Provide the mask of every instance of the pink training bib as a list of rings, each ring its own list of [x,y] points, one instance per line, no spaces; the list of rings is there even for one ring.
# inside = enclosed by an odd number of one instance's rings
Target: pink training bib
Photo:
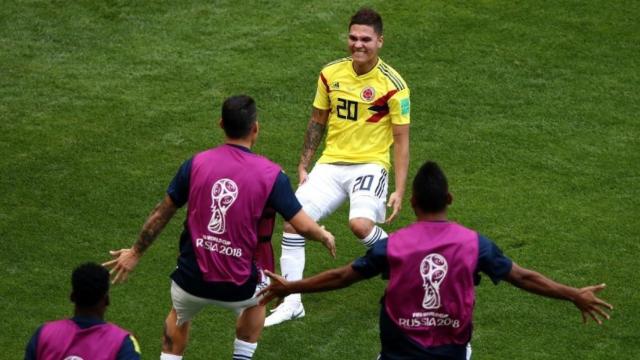
[[[389,316],[409,337],[425,347],[429,347],[450,344],[465,344],[470,340],[472,329],[472,318],[475,301],[474,274],[478,259],[478,237],[477,233],[453,222],[428,222],[424,221],[413,224],[390,235],[387,248],[390,271],[390,279],[385,295],[385,307]]]
[[[202,152],[194,156],[192,163],[188,204],[188,225],[199,268],[202,272],[204,281],[217,281],[232,282],[239,285],[245,282],[250,275],[258,242],[258,226],[262,217],[266,202],[281,168],[265,158],[230,145],[224,145]]]

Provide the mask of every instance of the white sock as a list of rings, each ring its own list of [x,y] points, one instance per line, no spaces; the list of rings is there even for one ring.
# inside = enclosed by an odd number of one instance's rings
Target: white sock
[[[160,359],[161,360],[182,360],[183,356],[179,355],[168,354],[166,353],[161,352]]]
[[[383,229],[378,226],[374,226],[371,232],[363,239],[361,239],[361,241],[367,248],[371,248],[374,244],[377,241],[383,238],[389,237],[388,236],[388,235]]]
[[[236,338],[234,342],[233,360],[247,360],[251,359],[257,347],[258,343],[251,343],[240,340]]]
[[[301,235],[289,233],[283,233],[282,252],[280,260],[281,273],[288,281],[293,281],[302,279],[305,265],[305,250],[304,246],[305,240]],[[291,294],[285,298],[285,302],[301,302],[301,298],[300,294]]]

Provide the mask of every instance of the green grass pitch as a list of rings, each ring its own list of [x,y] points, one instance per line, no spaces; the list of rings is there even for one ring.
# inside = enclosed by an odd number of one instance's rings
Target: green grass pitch
[[[106,261],[110,249],[130,246],[150,210],[160,199],[180,163],[195,152],[220,143],[222,134],[216,122],[223,97],[242,92],[258,100],[262,133],[255,150],[282,164],[293,179],[320,67],[346,54],[346,25],[362,1],[66,1],[7,0],[0,7],[0,279],[1,358],[21,359],[25,344],[40,322],[70,315],[69,276],[72,268],[83,261]],[[493,239],[520,264],[575,286],[604,282],[609,286],[601,295],[616,307],[604,326],[582,325],[574,305],[535,297],[503,284],[494,287],[486,278],[478,288],[473,342],[475,359],[635,359],[640,352],[639,238],[640,228],[640,3],[636,1],[372,1],[368,3],[381,12],[385,21],[385,44],[380,55],[403,75],[412,90],[411,178],[424,159],[438,160],[448,174],[455,199],[450,216]],[[305,296],[306,318],[264,331],[255,359],[374,359],[380,346],[377,333],[378,300],[385,284],[377,278],[337,292]],[[136,332],[146,359],[158,358],[163,320],[170,306],[168,274],[173,270],[184,213],[180,212],[144,257],[128,283],[113,288],[108,319]],[[212,307],[195,319],[187,359],[230,358],[233,337],[233,314]],[[347,209],[343,208],[323,222],[338,238],[338,258],[332,261],[317,243],[308,244],[306,275],[347,263],[364,252],[346,227]],[[412,222],[412,214],[406,200],[400,218],[386,230],[390,231]],[[279,225],[274,240],[279,251]]]

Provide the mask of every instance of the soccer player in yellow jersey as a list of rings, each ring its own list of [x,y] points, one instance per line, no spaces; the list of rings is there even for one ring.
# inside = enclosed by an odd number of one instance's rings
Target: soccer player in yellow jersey
[[[319,220],[336,210],[347,198],[350,202],[349,225],[353,233],[366,247],[370,247],[379,239],[387,237],[387,233],[375,224],[384,222],[386,213],[385,202],[387,195],[388,171],[391,166],[389,151],[393,143],[393,161],[395,177],[395,190],[389,197],[388,205],[393,211],[386,221],[392,221],[400,210],[405,188],[409,159],[409,133],[410,111],[409,88],[397,72],[378,57],[378,53],[383,44],[383,26],[381,16],[372,9],[362,8],[350,19],[348,45],[351,56],[329,63],[320,72],[311,118],[306,131],[302,153],[298,169],[300,186],[296,194],[304,209],[314,220]],[[302,279],[305,261],[304,239],[289,224],[285,223],[282,245],[281,272],[290,281]],[[271,326],[287,320],[303,317],[305,313],[300,294],[291,294],[267,318],[264,326]],[[312,171],[308,173],[309,165],[326,130],[327,134],[325,149]]]

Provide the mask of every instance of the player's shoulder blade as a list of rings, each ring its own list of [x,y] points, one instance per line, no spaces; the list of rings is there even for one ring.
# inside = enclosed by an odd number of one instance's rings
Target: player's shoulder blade
[[[397,90],[400,91],[408,87],[406,83],[399,73],[393,68],[389,65],[381,60],[378,65],[378,69]]]

